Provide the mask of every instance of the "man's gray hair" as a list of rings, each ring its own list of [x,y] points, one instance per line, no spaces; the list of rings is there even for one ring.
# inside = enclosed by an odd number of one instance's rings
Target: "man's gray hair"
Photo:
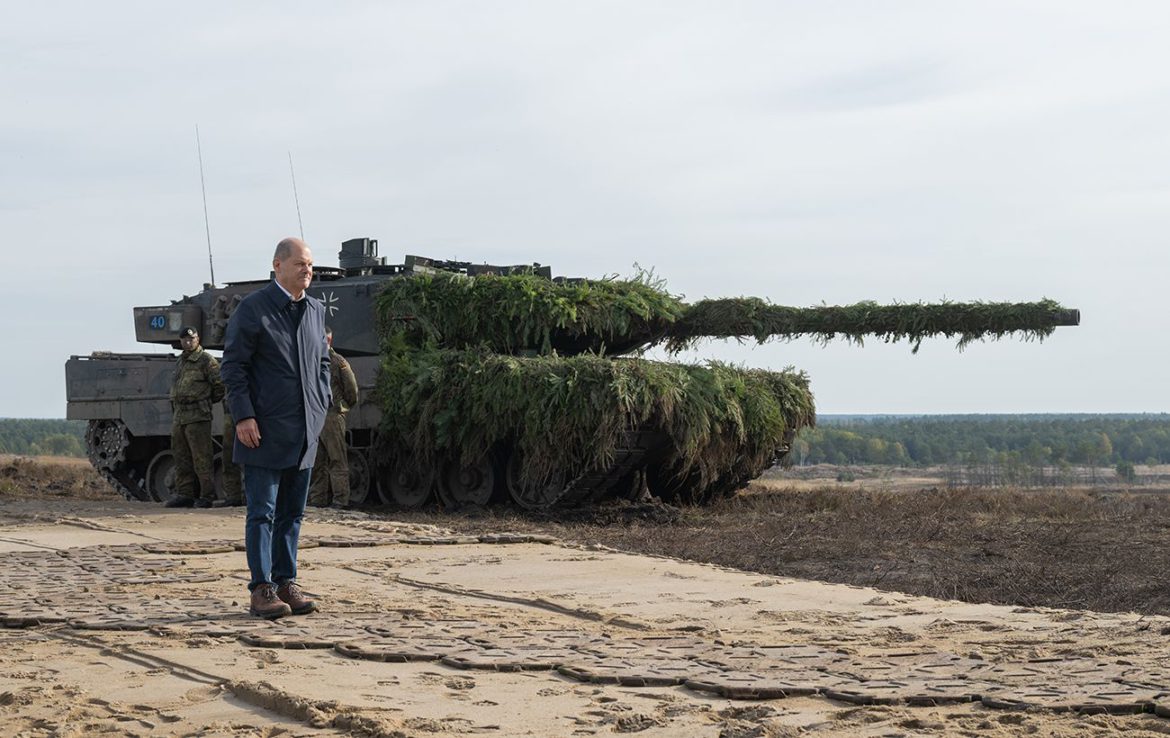
[[[291,257],[294,247],[307,247],[303,241],[297,238],[289,237],[281,240],[277,245],[274,253],[273,260],[284,260]]]

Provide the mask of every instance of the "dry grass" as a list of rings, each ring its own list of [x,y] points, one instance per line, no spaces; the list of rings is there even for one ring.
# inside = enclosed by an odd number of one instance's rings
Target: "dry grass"
[[[34,458],[4,455],[0,459],[0,500],[18,498],[63,497],[94,500],[106,499],[119,500],[125,499],[99,476],[87,460],[68,457],[40,457]]]
[[[505,528],[542,531],[582,542],[596,542],[625,550],[674,556],[764,573],[868,586],[942,598],[1016,605],[1170,614],[1170,495],[1098,493],[1082,490],[922,490],[915,492],[829,489],[809,490],[766,490],[743,494],[713,507],[677,509],[658,506],[615,507],[589,514],[542,520],[512,512],[488,512],[473,516],[404,515],[472,531]]]

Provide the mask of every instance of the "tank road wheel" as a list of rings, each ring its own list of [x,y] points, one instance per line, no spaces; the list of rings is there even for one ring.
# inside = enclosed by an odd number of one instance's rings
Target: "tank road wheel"
[[[349,472],[350,504],[354,508],[370,502],[376,502],[377,495],[371,495],[371,478],[369,464],[366,454],[362,450],[351,448],[347,449],[347,460]]]
[[[154,456],[147,469],[145,481],[146,489],[153,499],[164,503],[176,496],[175,487],[175,464],[173,456],[170,450],[164,450]]]
[[[552,507],[563,497],[567,490],[564,471],[553,474],[552,478],[536,483],[524,482],[522,478],[523,462],[522,455],[515,450],[509,457],[505,472],[505,482],[511,499],[522,508],[529,510],[546,510]]]
[[[417,509],[425,506],[431,501],[434,482],[433,472],[420,473],[407,464],[377,464],[375,472],[375,478],[379,494],[384,502],[393,504],[404,509]]]
[[[500,479],[495,454],[489,453],[471,465],[462,465],[450,456],[439,463],[438,494],[445,508],[454,509],[470,505],[483,507],[489,504],[495,495]]]

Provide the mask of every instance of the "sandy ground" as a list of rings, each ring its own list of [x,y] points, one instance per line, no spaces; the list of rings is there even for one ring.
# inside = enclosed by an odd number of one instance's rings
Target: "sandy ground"
[[[241,510],[173,511],[137,502],[0,498],[0,624],[0,733],[7,735],[193,735],[582,736],[633,733],[648,736],[1053,736],[1170,734],[1170,636],[1170,620],[1133,615],[1006,607],[936,600],[864,588],[751,574],[702,564],[559,543],[530,535],[472,537],[358,512],[310,511],[303,530],[300,582],[323,600],[321,613],[269,622],[247,617]]]

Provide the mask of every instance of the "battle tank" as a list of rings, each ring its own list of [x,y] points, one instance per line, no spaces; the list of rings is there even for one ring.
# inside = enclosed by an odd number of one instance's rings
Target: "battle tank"
[[[317,267],[309,292],[324,302],[336,349],[351,361],[363,396],[347,418],[352,504],[386,502],[410,509],[426,505],[437,496],[445,508],[510,501],[526,509],[593,504],[611,498],[653,495],[671,501],[705,503],[734,492],[775,463],[784,463],[795,432],[816,422],[813,399],[803,372],[746,369],[716,362],[699,365],[645,359],[640,354],[653,345],[675,352],[705,338],[784,339],[807,335],[824,342],[835,338],[921,341],[932,336],[958,337],[960,347],[973,340],[1016,334],[1028,339],[1045,337],[1057,326],[1079,324],[1079,313],[1049,300],[1032,303],[957,303],[789,308],[754,298],[707,300],[688,305],[646,274],[629,280],[554,278],[549,266],[492,266],[407,256],[402,265],[386,265],[371,238],[343,242],[337,268]],[[173,495],[173,463],[169,449],[170,411],[167,392],[174,354],[96,354],[71,357],[66,366],[68,417],[88,420],[87,445],[92,464],[129,499],[164,501]],[[228,319],[242,298],[268,282],[263,280],[210,285],[169,305],[133,308],[137,340],[176,347],[180,325],[199,325],[206,349],[221,349]]]

